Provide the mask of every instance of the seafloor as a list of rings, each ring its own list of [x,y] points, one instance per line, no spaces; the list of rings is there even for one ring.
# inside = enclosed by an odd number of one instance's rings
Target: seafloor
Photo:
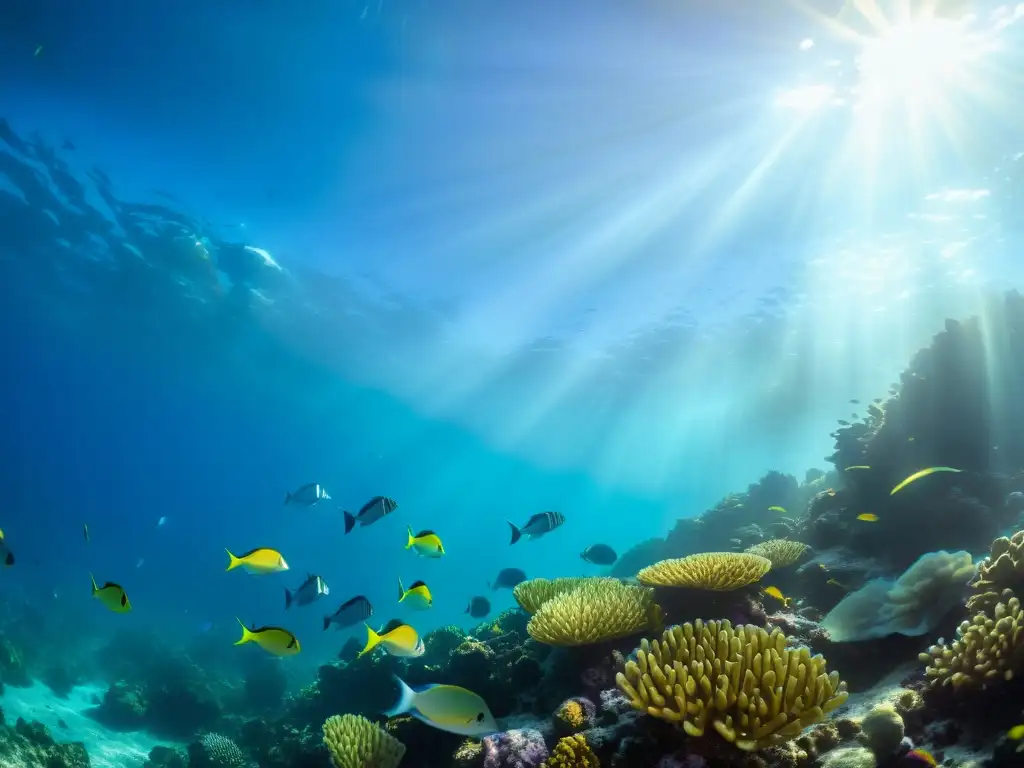
[[[466,632],[452,626],[428,634],[423,657],[403,660],[380,652],[357,659],[354,640],[303,689],[291,694],[279,665],[256,663],[236,677],[151,635],[124,634],[96,656],[103,664],[73,658],[43,641],[30,611],[8,600],[0,640],[3,721],[0,725],[0,766],[122,766],[308,768],[428,768],[618,768],[628,766],[777,766],[870,768],[874,766],[1024,766],[1024,748],[1013,727],[1024,723],[1024,617],[1018,597],[1024,588],[1024,428],[1024,300],[1013,292],[987,310],[986,321],[949,321],[887,392],[856,409],[864,413],[837,427],[830,471],[810,470],[802,481],[774,471],[695,518],[680,519],[665,537],[644,542],[623,555],[606,578],[525,581],[515,591],[519,606]],[[484,697],[504,732],[478,740],[452,735],[405,716],[388,719],[378,714],[396,700],[395,673],[411,685],[438,682],[466,686]],[[897,490],[902,481],[922,469],[942,467]]]

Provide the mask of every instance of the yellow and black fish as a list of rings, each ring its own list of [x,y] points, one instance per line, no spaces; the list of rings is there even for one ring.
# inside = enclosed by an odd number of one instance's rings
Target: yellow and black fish
[[[241,620],[236,618],[242,630],[242,637],[234,645],[239,646],[250,642],[254,642],[267,652],[279,656],[296,655],[301,649],[298,639],[290,631],[277,627],[247,628]]]
[[[268,548],[256,548],[240,556],[236,556],[229,550],[225,550],[229,557],[229,563],[227,571],[240,567],[250,573],[263,574],[286,571],[289,567],[281,554],[276,550]]]
[[[411,584],[409,588],[405,589],[400,577],[398,582],[399,590],[399,602],[408,605],[416,610],[424,610],[429,609],[432,605],[432,595],[428,586],[422,581],[417,581]]]
[[[92,584],[92,597],[96,598],[107,608],[113,612],[120,613],[128,613],[131,609],[131,604],[124,589],[120,585],[107,581],[102,587],[98,585],[94,577],[90,573],[90,577]]]
[[[434,532],[430,530],[424,530],[419,533],[414,535],[411,527],[409,527],[406,549],[413,549],[416,553],[426,557],[435,558],[442,557],[445,553],[443,545],[438,535]]]

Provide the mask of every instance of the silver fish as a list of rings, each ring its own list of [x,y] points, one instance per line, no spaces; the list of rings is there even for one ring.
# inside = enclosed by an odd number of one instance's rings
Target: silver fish
[[[299,606],[305,606],[311,604],[320,598],[330,594],[329,588],[325,581],[320,576],[314,575],[309,575],[304,583],[297,589],[294,592],[285,587],[285,606],[287,610],[293,603]]]
[[[323,626],[325,631],[333,624],[342,629],[356,625],[364,621],[373,614],[373,607],[365,596],[359,595],[343,603],[333,615],[324,617]]]
[[[325,491],[324,487],[317,483],[309,483],[302,486],[293,492],[286,494],[284,504],[298,504],[307,506],[311,506],[323,500],[330,500],[330,495]]]
[[[553,530],[563,524],[566,518],[561,513],[553,511],[547,511],[534,514],[523,526],[517,526],[509,521],[507,521],[511,528],[512,532],[510,544],[516,543],[524,533],[532,539],[537,538]]]
[[[391,497],[375,496],[363,505],[358,512],[353,515],[351,512],[343,510],[345,533],[350,533],[357,521],[362,528],[371,524],[398,509],[398,504]]]

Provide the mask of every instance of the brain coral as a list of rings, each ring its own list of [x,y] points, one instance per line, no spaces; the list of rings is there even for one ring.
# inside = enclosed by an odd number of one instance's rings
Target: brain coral
[[[405,745],[367,719],[356,715],[347,714],[328,718],[323,725],[323,739],[331,754],[331,759],[335,768],[396,768],[404,756],[406,749]]]
[[[691,555],[683,558],[664,560],[641,570],[637,575],[638,580],[647,586],[684,587],[722,591],[737,589],[757,581],[771,569],[773,563],[766,557],[749,553],[710,552]]]
[[[544,603],[528,622],[527,631],[534,639],[545,644],[561,646],[580,646],[625,637],[647,629],[660,627],[661,609],[654,603],[652,590],[640,586],[630,585],[610,579],[588,579],[572,590],[563,592]]]
[[[810,550],[810,546],[801,542],[784,539],[773,539],[755,545],[745,550],[748,553],[764,557],[771,561],[772,568],[780,568],[789,566],[799,561]]]
[[[546,602],[556,596],[579,586],[585,582],[599,580],[582,577],[563,577],[548,580],[541,578],[533,579],[522,582],[513,589],[513,595],[520,606],[525,612],[532,615]]]
[[[733,627],[729,621],[698,622],[666,629],[661,640],[643,641],[636,655],[617,676],[617,683],[636,709],[672,722],[679,722],[690,737],[702,737],[709,723],[726,740],[743,750],[752,751],[795,738],[807,726],[820,721],[847,698],[846,687],[836,672],[826,673],[826,662],[820,655],[812,656],[807,648],[786,649],[786,638],[778,628],[770,633],[751,625]]]
[[[951,645],[932,645],[927,652],[920,654],[920,659],[927,664],[925,672],[933,685],[950,685],[956,689],[962,686],[985,688],[1000,681],[1012,679],[1016,673],[1024,669],[1024,616],[1019,599],[1011,596],[1007,601],[996,603],[991,616],[979,612],[972,620],[962,622],[957,631],[957,637]]]

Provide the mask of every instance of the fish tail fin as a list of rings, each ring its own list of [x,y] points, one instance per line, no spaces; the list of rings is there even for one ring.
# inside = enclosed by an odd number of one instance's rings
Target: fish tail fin
[[[356,520],[355,516],[348,511],[343,510],[344,524],[344,533],[347,534],[352,530],[355,525]]]
[[[331,618],[329,616],[325,616],[323,620],[323,627],[324,631],[328,630],[330,626],[331,622]]]
[[[399,699],[393,707],[382,713],[388,717],[393,717],[411,711],[415,706],[415,691],[411,688],[400,678],[395,674],[393,678],[395,682],[399,687]]]
[[[229,557],[229,564],[225,571],[229,571],[241,565],[242,561],[238,558],[229,550],[225,548],[225,551]]]
[[[510,545],[514,544],[521,538],[522,534],[521,530],[514,524],[510,521],[506,520],[511,529],[511,538]]]
[[[400,603],[404,599],[406,594],[401,578],[398,578],[399,601]]]
[[[13,566],[15,562],[15,558],[12,552],[8,551],[5,560],[5,566]]]
[[[293,598],[292,594],[286,586],[284,589],[285,593],[285,607],[287,610],[291,606]]]
[[[292,494],[289,492],[287,492],[284,500],[284,504],[286,505],[290,503],[292,499]]]
[[[93,575],[90,572],[91,588],[91,596],[95,597],[99,590],[97,583]]]
[[[367,642],[365,646],[358,655],[357,658],[361,657],[371,651],[380,643],[381,639],[380,635],[371,627],[367,623],[366,625],[368,636]]]
[[[404,549],[410,549],[414,545],[415,539],[412,528],[407,526],[408,538],[407,543]]]
[[[236,618],[242,630],[242,636],[238,641],[233,644],[237,646],[245,644],[253,640],[254,636],[241,620],[236,617]]]

